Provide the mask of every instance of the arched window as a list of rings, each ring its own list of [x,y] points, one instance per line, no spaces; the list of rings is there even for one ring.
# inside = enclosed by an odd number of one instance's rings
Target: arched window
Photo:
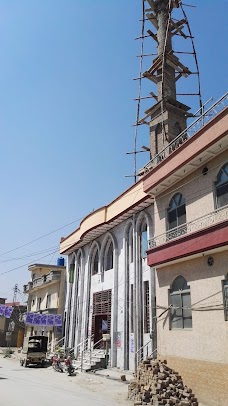
[[[69,283],[73,284],[74,282],[75,266],[75,258],[71,263],[69,269]]]
[[[92,275],[94,275],[98,273],[98,269],[99,259],[98,249],[96,249],[93,254],[92,261]]]
[[[148,244],[147,228],[147,224],[146,222],[142,224],[140,237],[141,241],[141,257],[144,258],[147,256]]]
[[[132,263],[133,261],[133,230],[132,226],[129,230],[128,237],[128,253],[129,263]]]
[[[218,174],[216,184],[215,182],[216,198],[216,208],[220,208],[228,204],[228,163],[226,163],[220,170]]]
[[[171,329],[175,329],[192,328],[192,318],[191,301],[190,286],[188,286],[186,279],[182,276],[178,276],[174,281],[170,290],[170,304],[172,305],[170,315],[170,325]]]
[[[224,306],[225,320],[228,321],[228,273],[225,281],[223,281],[223,288],[224,302]]]
[[[104,258],[104,270],[106,271],[112,269],[113,269],[113,244],[111,240],[110,239],[106,245],[105,253]]]
[[[185,200],[182,194],[178,193],[174,195],[170,201],[168,211],[168,229],[170,230],[174,228],[176,228],[186,223],[186,211]]]

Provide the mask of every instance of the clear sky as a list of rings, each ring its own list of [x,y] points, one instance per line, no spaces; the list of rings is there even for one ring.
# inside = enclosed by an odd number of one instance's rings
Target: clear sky
[[[119,0],[115,1],[99,0],[0,0],[0,7],[0,128],[1,150],[0,169],[1,173],[0,268],[0,296],[12,300],[14,283],[18,283],[21,291],[30,278],[27,268],[29,263],[56,263],[60,238],[70,233],[78,226],[80,219],[93,210],[110,202],[133,183],[133,179],[124,176],[133,174],[133,157],[125,154],[133,149],[136,102],[132,100],[138,96],[138,83],[132,79],[139,76],[139,64],[140,42],[133,39],[141,33],[141,0]],[[201,75],[202,96],[204,101],[213,96],[215,101],[227,91],[227,24],[228,0],[183,0],[197,8],[185,7],[194,37]],[[138,140],[139,147],[149,143],[148,128],[143,126],[143,133]],[[156,51],[152,39],[146,49],[152,53]],[[141,154],[141,161],[145,163],[150,159],[147,154]],[[195,102],[185,98],[185,103],[195,107]],[[73,222],[75,223],[56,232],[51,232]],[[23,299],[24,295],[19,295],[18,299]],[[48,234],[45,238],[37,239]]]

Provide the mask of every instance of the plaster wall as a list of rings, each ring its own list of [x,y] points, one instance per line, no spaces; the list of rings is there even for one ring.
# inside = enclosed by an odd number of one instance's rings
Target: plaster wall
[[[157,328],[158,334],[158,353],[164,356],[171,356],[197,360],[228,364],[228,321],[225,321],[224,310],[207,310],[201,311],[192,311],[192,329],[174,329],[170,330],[169,323],[169,312],[165,313],[161,318],[158,318]],[[207,257],[202,257],[167,266],[157,269],[156,278],[157,306],[163,309],[169,307],[168,292],[172,283],[176,276],[182,275],[187,281],[191,291],[191,306],[196,309],[202,306],[206,307],[210,305],[217,306],[221,309],[223,303],[222,282],[227,274],[228,270],[228,250],[213,254],[214,264],[208,267]]]
[[[38,290],[36,290],[32,295],[31,293],[30,306],[31,306],[28,310],[28,311],[35,312],[39,309],[37,309],[38,298],[41,298],[41,305],[39,310],[46,310],[46,305],[47,295],[51,295],[50,308],[56,308],[56,310],[59,306],[59,293],[60,281],[56,283],[51,285],[47,287],[47,286]],[[33,301],[34,299],[34,303],[33,305]]]
[[[81,311],[82,312],[81,325],[76,326],[75,338],[74,344],[72,341],[74,324],[73,320],[70,321],[69,332],[69,343],[72,348],[78,344],[79,330],[80,328],[80,342],[87,337],[87,327],[90,336],[92,328],[93,300],[93,294],[102,291],[112,289],[112,308],[111,331],[111,345],[110,362],[112,366],[117,366],[124,369],[126,353],[125,342],[129,339],[129,369],[134,370],[134,332],[131,328],[132,307],[130,303],[126,303],[126,246],[125,235],[127,226],[133,222],[131,218],[112,229],[110,233],[105,233],[90,244],[83,246],[83,270],[84,274],[83,281],[83,294],[80,300],[82,302]],[[114,244],[114,268],[103,272],[102,259],[104,253],[102,250],[108,235],[112,236]],[[94,275],[90,275],[91,269],[90,270],[91,251],[95,241],[99,250],[99,260],[98,273]],[[141,259],[142,263],[140,269],[142,277],[142,281],[150,280],[150,269],[147,265],[146,259]],[[131,300],[131,286],[134,282],[134,263],[129,263],[129,300]],[[151,218],[153,209],[151,205],[145,212],[148,219],[148,237],[152,235],[152,222]],[[128,305],[127,317],[129,321],[129,336],[126,335],[126,306]],[[149,342],[149,332],[143,335],[143,344]],[[141,211],[136,218],[140,222],[145,216]],[[77,299],[73,298],[71,304],[70,314],[72,315],[73,311],[72,307]],[[72,263],[72,253],[68,258],[68,264]],[[75,295],[74,284],[72,287],[72,294]],[[78,250],[74,254],[77,258]],[[139,298],[142,300],[141,307],[142,308],[143,298]]]
[[[219,170],[228,159],[227,150],[214,159],[205,164],[204,165],[176,184],[174,188],[170,189],[166,193],[156,197],[155,204],[155,232],[156,236],[166,232],[167,218],[167,210],[170,201],[174,194],[178,192],[182,194],[186,202],[186,218],[188,223],[196,219],[207,215],[215,210],[214,189],[214,183],[216,180]],[[208,172],[206,175],[202,175],[202,170],[206,167],[208,168]]]

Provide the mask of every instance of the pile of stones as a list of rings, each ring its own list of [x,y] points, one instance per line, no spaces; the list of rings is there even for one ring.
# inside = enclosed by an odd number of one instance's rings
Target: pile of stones
[[[150,404],[155,406],[166,405],[191,406],[198,406],[197,400],[191,389],[184,385],[180,375],[172,369],[167,366],[167,361],[156,360],[149,358],[143,361],[139,366],[135,375],[135,379],[129,384],[128,393],[129,399],[134,401],[134,405],[145,405]]]

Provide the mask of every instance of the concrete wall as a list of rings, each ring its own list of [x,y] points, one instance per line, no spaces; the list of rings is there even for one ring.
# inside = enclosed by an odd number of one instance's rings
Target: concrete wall
[[[66,269],[62,267],[53,266],[53,270],[61,272],[60,280],[56,280],[54,283],[50,282],[51,283],[42,284],[40,287],[29,292],[28,303],[28,312],[46,311],[48,313],[48,309],[55,309],[56,314],[61,314],[64,322],[65,299],[66,295],[65,289],[66,279]],[[54,340],[58,340],[62,335],[61,330],[55,327],[39,326],[26,326],[25,336],[31,335],[31,333],[36,334],[41,334],[44,332],[48,336],[49,342]],[[46,274],[50,273],[52,268],[43,266],[32,270],[31,274],[31,278],[38,278]],[[48,308],[46,308],[47,298],[48,295],[51,295],[51,300],[49,303]],[[37,307],[39,297],[41,300],[41,305],[39,311]]]
[[[227,160],[227,152],[225,152],[215,157],[216,158],[206,163],[200,168],[193,172],[193,173],[176,184],[175,187],[168,191],[163,195],[158,196],[155,201],[155,230],[156,236],[166,232],[167,216],[167,210],[171,199],[177,191],[182,194],[186,202],[186,213],[187,223],[213,212],[215,208],[214,193],[214,182],[216,181],[217,175],[220,169]],[[208,167],[208,173],[204,176],[201,174],[204,167]]]
[[[157,327],[158,335],[158,352],[163,355],[181,357],[194,360],[198,360],[228,364],[228,321],[225,321],[224,314],[224,310],[220,308],[223,304],[222,282],[227,275],[228,251],[213,254],[214,264],[210,267],[207,262],[207,257],[204,256],[164,267],[157,270],[156,282],[157,302],[157,307],[167,308],[169,304],[168,295],[168,291],[176,276],[181,275],[187,280],[191,293],[191,304],[193,309],[192,314],[192,329],[169,329],[169,313],[163,314],[165,315],[158,319]],[[221,310],[209,310],[199,311],[200,306],[206,307],[213,305]]]
[[[68,300],[67,313],[71,315],[66,332],[68,336],[68,341],[71,348],[77,346],[83,339],[87,338],[87,334],[86,330],[88,324],[88,334],[91,334],[93,308],[92,303],[94,293],[110,289],[112,290],[111,342],[110,362],[112,366],[117,366],[123,369],[126,365],[126,357],[129,357],[129,369],[134,370],[134,329],[129,328],[129,336],[127,336],[126,323],[130,323],[132,307],[129,302],[131,299],[131,286],[134,282],[134,267],[137,266],[137,274],[143,289],[143,282],[149,280],[150,282],[150,291],[152,286],[151,275],[151,271],[146,262],[146,258],[141,258],[139,253],[140,247],[140,228],[143,221],[147,221],[147,228],[148,238],[152,236],[152,219],[153,207],[151,206],[146,210],[135,215],[135,237],[137,241],[135,248],[135,263],[129,263],[129,270],[127,267],[127,246],[126,231],[133,223],[132,218],[122,223],[92,242],[83,247],[83,268],[81,272],[83,276],[83,296],[80,297],[81,306],[77,315],[74,311],[74,307],[77,302],[75,296],[75,288],[77,281],[75,280],[71,290],[68,286],[68,291],[72,290],[72,299],[68,294]],[[113,269],[102,271],[102,262],[104,253],[104,249],[107,238],[112,238],[114,249],[114,260]],[[94,246],[97,246],[99,251],[99,272],[95,275],[91,275],[91,255]],[[138,294],[137,303],[137,311],[143,315],[143,296]],[[68,264],[75,260],[75,270],[77,266],[77,258],[79,254],[79,249],[74,254],[70,254],[68,258]],[[150,340],[149,333],[142,332],[142,336],[143,340],[140,346],[146,343]],[[126,354],[126,341],[128,341],[129,352]],[[80,323],[73,319],[82,317]],[[141,320],[141,327],[143,330],[143,320]],[[127,300],[127,289],[128,291],[128,303]],[[89,316],[89,325],[88,322],[88,314]]]
[[[184,382],[184,384],[191,388],[199,401],[208,406],[223,406],[227,405],[228,370],[228,365],[219,363],[196,360],[191,360],[183,358],[159,355],[159,359],[166,359],[169,366],[178,372],[181,376]]]

